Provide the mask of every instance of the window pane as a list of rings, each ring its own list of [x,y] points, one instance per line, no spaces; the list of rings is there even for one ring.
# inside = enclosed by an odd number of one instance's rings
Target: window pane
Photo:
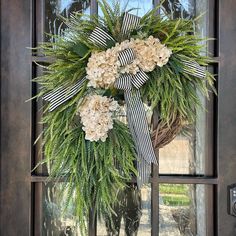
[[[167,12],[172,15],[173,18],[190,18],[194,17],[195,13],[195,0],[168,0],[163,3],[163,5],[164,7]],[[204,0],[200,0],[202,3],[202,1],[207,2]]]
[[[146,1],[138,0],[120,0],[121,8],[122,10],[126,9],[127,10],[134,8],[136,8],[130,13],[140,16],[142,16],[147,12],[152,9],[153,5],[153,1],[151,0],[144,0]],[[113,0],[108,0],[107,2],[112,5],[112,3],[115,1]],[[100,8],[99,10],[99,15],[102,15]]]
[[[43,206],[42,204],[43,217],[43,221],[42,228],[43,236],[64,235],[68,235],[79,236],[81,235],[79,229],[79,227],[75,218],[73,214],[74,210],[74,206],[69,204],[67,212],[63,211],[66,204],[66,198],[62,201],[59,200],[59,197],[60,191],[63,186],[59,182],[55,187],[55,183],[48,183],[47,185],[43,184],[42,186]]]
[[[61,35],[63,31],[64,31],[66,27],[59,18],[60,15],[64,17],[69,17],[71,12],[72,13],[76,11],[83,11],[88,14],[89,14],[90,1],[88,0],[45,0],[45,32],[55,35]],[[45,36],[47,41],[48,39],[49,41],[49,36]]]
[[[188,130],[189,136],[180,135],[174,139],[171,143],[160,150],[159,159],[159,172],[162,174],[206,174],[207,165],[206,160],[211,157],[207,154],[207,149],[212,147],[207,143],[208,141],[207,137],[209,132],[210,126],[207,121],[207,114],[209,114],[205,111],[210,109],[209,105],[206,99],[202,97],[201,99],[203,108],[207,109],[200,109],[196,111],[197,118],[195,125]],[[208,0],[201,0],[197,1],[193,0],[169,0],[164,2],[164,6],[165,10],[169,13],[175,18],[183,17],[184,18],[193,18],[199,15],[208,10]],[[196,33],[204,37],[208,35],[208,15],[207,13],[199,19],[196,26]]]
[[[207,231],[206,232],[206,227],[211,219],[207,219],[206,213],[207,206],[206,202],[208,191],[209,186],[200,185],[170,184],[161,184],[159,189],[160,193],[160,221],[159,225],[160,227],[160,236],[199,236],[197,235],[205,236]]]
[[[151,234],[151,190],[150,186],[146,186],[139,190],[135,187],[130,187],[124,190],[120,195],[120,204],[113,208],[118,216],[114,216],[114,226],[111,226],[109,221],[104,222],[104,219],[102,222],[98,222],[97,229],[97,236],[112,235],[118,235],[123,236],[127,235],[150,236]]]

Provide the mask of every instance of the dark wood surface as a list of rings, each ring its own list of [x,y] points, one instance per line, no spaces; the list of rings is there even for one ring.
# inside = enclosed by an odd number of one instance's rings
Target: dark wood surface
[[[218,99],[218,170],[219,177],[218,194],[218,199],[217,203],[218,209],[218,236],[232,236],[236,235],[236,218],[227,214],[227,185],[229,185],[236,182],[236,4],[235,0],[228,0],[226,1],[219,1],[219,55],[220,59],[219,68],[219,77],[218,88],[219,92]]]
[[[25,48],[31,46],[31,0],[1,0],[1,94],[1,162],[0,209],[0,236],[26,236],[30,235],[31,190],[30,176],[31,162],[31,103],[24,102],[31,97],[31,88],[30,81],[32,72],[31,69],[31,51]]]

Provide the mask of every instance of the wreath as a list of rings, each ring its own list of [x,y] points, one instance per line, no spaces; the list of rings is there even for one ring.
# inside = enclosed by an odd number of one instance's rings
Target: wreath
[[[34,80],[40,84],[41,90],[37,96],[42,98],[46,101],[42,121],[44,125],[43,136],[44,153],[45,157],[43,163],[47,162],[50,178],[63,179],[63,195],[66,199],[67,205],[74,204],[75,208],[75,214],[79,220],[81,231],[86,233],[86,223],[91,208],[97,216],[111,217],[114,212],[112,207],[117,198],[118,191],[126,186],[127,182],[136,176],[138,186],[148,182],[151,171],[151,164],[157,164],[155,149],[161,148],[168,143],[187,125],[193,124],[197,106],[201,106],[199,90],[204,96],[208,96],[209,88],[213,89],[214,76],[207,71],[206,67],[212,60],[202,53],[205,49],[201,42],[205,40],[194,34],[195,20],[183,19],[173,19],[167,15],[156,15],[157,7],[140,18],[127,11],[121,11],[119,2],[111,7],[105,0],[97,2],[102,12],[102,17],[94,15],[90,16],[76,12],[63,22],[69,27],[62,37],[52,36],[53,42],[44,43],[39,47],[45,55],[53,58],[52,63],[48,64],[43,75]],[[147,117],[154,109],[158,111],[158,124],[151,130]]]

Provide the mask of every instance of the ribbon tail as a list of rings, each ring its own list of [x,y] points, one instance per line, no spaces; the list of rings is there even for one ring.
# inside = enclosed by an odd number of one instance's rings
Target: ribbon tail
[[[203,79],[206,77],[206,72],[204,67],[200,66],[197,62],[193,61],[191,61],[183,60],[184,66],[184,67],[183,71],[188,74],[194,76],[198,78]]]
[[[147,163],[145,159],[143,158],[141,153],[142,153],[140,149],[141,149],[137,141],[137,137],[136,136],[134,127],[131,124],[130,126],[130,122],[128,122],[129,128],[134,141],[137,154],[138,157],[137,158],[136,167],[138,171],[139,174],[137,178],[137,182],[138,188],[141,188],[144,183],[148,183],[151,173],[151,164]],[[129,119],[129,115],[127,114],[128,119]],[[128,114],[128,111],[127,112]]]
[[[87,80],[87,79],[85,76],[84,78],[80,80],[75,84],[73,86],[67,87],[61,87],[54,90],[50,92],[43,97],[43,99],[50,102],[49,106],[49,110],[50,112],[54,110],[67,101],[77,94],[82,88]]]
[[[139,172],[140,184],[147,182],[150,174],[151,168],[151,163],[157,164],[157,161],[154,149],[152,145],[147,119],[143,103],[142,102],[139,90],[135,89],[130,90],[125,90],[124,94],[127,106],[127,115],[128,123],[132,136],[134,140],[136,149],[139,159],[137,165]]]

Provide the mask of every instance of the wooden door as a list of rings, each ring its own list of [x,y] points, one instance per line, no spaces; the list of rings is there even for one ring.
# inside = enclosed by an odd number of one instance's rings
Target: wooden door
[[[218,92],[218,98],[212,95],[210,101],[203,101],[209,112],[199,112],[198,118],[189,138],[179,136],[170,144],[159,152],[159,168],[154,168],[150,184],[139,192],[135,192],[139,202],[143,206],[137,212],[133,212],[133,221],[140,212],[139,224],[136,230],[140,236],[155,235],[172,235],[231,236],[236,235],[236,219],[227,213],[227,186],[236,182],[236,111],[236,50],[235,41],[236,3],[232,0],[222,1],[218,0],[166,0],[164,7],[176,17],[191,17],[206,12],[199,24],[198,31],[203,35],[217,39],[208,44],[208,49],[216,61],[208,69],[218,74],[216,78],[216,85]],[[24,102],[36,93],[38,88],[29,81],[42,72],[33,61],[43,61],[48,62],[46,58],[33,55],[25,48],[36,46],[40,41],[48,40],[43,31],[59,34],[65,27],[57,18],[57,13],[67,15],[73,10],[83,10],[97,15],[99,11],[95,0],[88,1],[32,0],[1,0],[1,127],[0,202],[0,235],[5,236],[50,235],[78,235],[78,229],[71,215],[65,217],[61,215],[60,204],[57,200],[57,188],[61,188],[59,183],[55,188],[51,183],[44,184],[48,174],[44,167],[31,172],[33,166],[42,158],[39,146],[32,145],[41,128],[37,123],[40,117],[40,101]],[[106,235],[106,228],[104,222],[98,222],[94,225],[88,218],[89,235]],[[157,0],[140,1],[133,0],[128,4],[136,4],[141,10],[137,13],[141,15],[160,1]],[[124,235],[125,224],[122,220],[120,234]],[[131,209],[134,201],[127,204]]]

